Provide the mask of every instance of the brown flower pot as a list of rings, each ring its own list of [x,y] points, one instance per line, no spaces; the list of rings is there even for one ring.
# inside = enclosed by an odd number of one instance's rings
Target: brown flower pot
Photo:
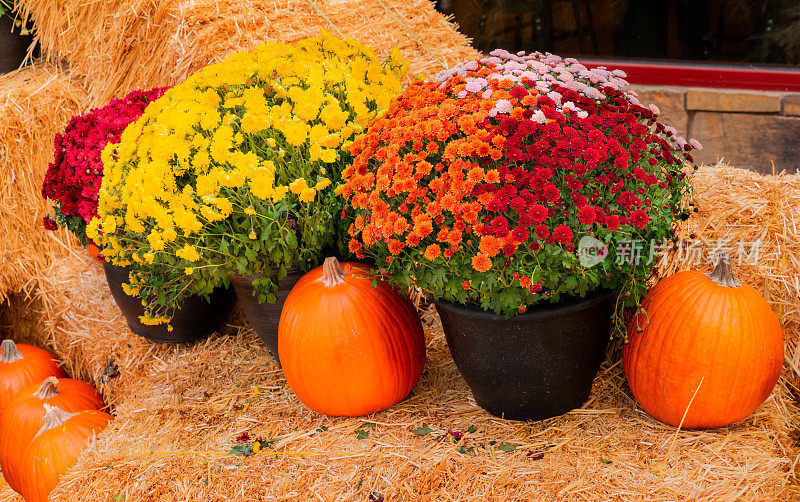
[[[288,270],[287,276],[278,283],[277,301],[271,304],[265,303],[260,303],[253,289],[253,278],[248,278],[237,276],[231,277],[231,282],[244,314],[253,329],[267,346],[276,361],[280,363],[278,352],[278,329],[281,312],[286,298],[293,287],[304,274],[299,267],[294,267]]]
[[[0,74],[10,72],[16,70],[22,63],[27,53],[28,48],[33,41],[33,35],[20,35],[21,28],[13,25],[13,18],[8,15],[0,16]]]
[[[208,302],[203,297],[193,296],[183,301],[180,308],[175,312],[171,321],[173,331],[168,331],[167,325],[144,325],[138,318],[145,314],[140,298],[127,295],[121,285],[129,281],[129,269],[115,266],[106,260],[103,266],[111,293],[124,316],[130,329],[136,334],[156,343],[190,343],[206,337],[224,327],[237,300],[232,288],[218,288],[213,291]]]

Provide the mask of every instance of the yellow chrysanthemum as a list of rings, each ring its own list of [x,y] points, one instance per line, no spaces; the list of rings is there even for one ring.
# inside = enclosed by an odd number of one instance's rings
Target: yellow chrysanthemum
[[[289,184],[289,190],[293,193],[298,195],[304,191],[308,186],[306,180],[301,178],[295,180]]]
[[[195,247],[187,244],[176,252],[176,256],[185,260],[193,262],[200,260],[200,255],[195,248]]]
[[[316,189],[307,187],[303,189],[299,196],[299,200],[302,202],[309,202],[315,199],[316,193]]]

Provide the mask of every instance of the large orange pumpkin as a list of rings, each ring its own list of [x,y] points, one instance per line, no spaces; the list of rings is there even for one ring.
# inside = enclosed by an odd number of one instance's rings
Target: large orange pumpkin
[[[0,350],[0,414],[17,393],[29,386],[40,383],[49,376],[66,377],[64,372],[49,352],[32,346],[21,344],[16,344],[11,340],[3,340]]]
[[[754,288],[740,283],[733,274],[728,253],[722,253],[715,269],[710,273],[695,271],[679,272],[659,282],[649,293],[643,304],[643,309],[633,320],[628,329],[629,342],[623,352],[624,369],[633,395],[647,413],[668,424],[690,429],[723,427],[747,417],[768,397],[777,381],[783,361],[783,338],[780,325],[769,305]]]
[[[48,404],[68,412],[101,409],[105,406],[101,396],[91,385],[77,380],[48,377],[42,384],[32,386],[18,393],[16,397],[10,401],[0,417],[0,466],[7,482],[15,491],[20,491],[20,473],[24,470],[24,466],[20,464],[21,454],[44,424],[45,409],[43,405]]]
[[[425,343],[420,318],[408,298],[400,295],[363,265],[351,263],[340,264],[336,258],[327,258],[323,265],[303,276],[294,287],[285,301],[279,325],[279,357],[289,386],[304,404],[315,411],[331,416],[360,416],[387,409],[404,399],[415,386],[421,374],[425,356]]]
[[[21,474],[21,493],[27,502],[45,502],[49,500],[49,495],[57,483],[60,476],[74,464],[81,451],[88,446],[92,438],[106,427],[113,417],[101,411],[83,411],[75,413],[66,412],[58,408],[45,404],[46,413],[44,425],[21,455],[21,464],[25,466]]]

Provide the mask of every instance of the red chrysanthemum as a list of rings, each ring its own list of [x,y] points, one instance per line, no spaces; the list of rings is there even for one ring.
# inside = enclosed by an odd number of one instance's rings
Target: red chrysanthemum
[[[629,220],[632,225],[638,228],[643,229],[648,223],[650,218],[645,211],[641,209],[637,209],[630,214]]]
[[[578,213],[578,218],[581,223],[585,225],[590,225],[594,223],[596,219],[594,207],[593,209],[591,206],[583,206]]]
[[[573,237],[573,233],[571,228],[565,225],[558,225],[554,230],[552,234],[553,239],[558,242],[565,244],[569,242]]]

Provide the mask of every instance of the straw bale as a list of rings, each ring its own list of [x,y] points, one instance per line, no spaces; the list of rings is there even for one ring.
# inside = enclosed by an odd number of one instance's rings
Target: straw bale
[[[655,500],[785,500],[796,452],[788,438],[797,412],[783,385],[754,416],[735,426],[712,432],[679,432],[648,418],[635,404],[625,390],[619,362],[606,365],[596,383],[592,400],[584,409],[545,422],[519,423],[495,419],[478,408],[449,356],[440,329],[428,329],[428,368],[411,398],[392,409],[361,419],[323,417],[306,409],[295,398],[261,343],[251,333],[218,337],[164,359],[151,361],[147,376],[136,383],[117,407],[117,423],[104,433],[60,484],[54,501],[110,500],[123,494],[127,500],[364,500],[375,490],[391,500],[583,500],[617,498]],[[277,441],[268,451],[247,459],[226,454],[232,441],[243,432]],[[449,430],[465,433],[455,444],[445,436]],[[426,425],[433,431],[422,437],[412,431]],[[367,439],[357,439],[358,428],[370,430]],[[499,445],[515,445],[516,451],[504,452]]]
[[[55,59],[64,58],[74,71],[86,75],[94,98],[102,103],[135,89],[177,84],[204,65],[221,60],[229,54],[271,40],[291,41],[317,34],[322,29],[373,44],[382,56],[396,45],[411,62],[411,75],[421,72],[429,75],[463,60],[478,56],[466,38],[441,14],[435,11],[430,0],[112,0],[89,2],[78,0],[22,0],[24,8],[36,21],[43,54]]]
[[[69,256],[54,262],[41,282],[41,317],[41,340],[65,360],[68,371],[97,383],[116,411],[117,421],[99,436],[57,487],[54,501],[129,500],[366,500],[373,490],[390,500],[702,500],[787,500],[797,495],[796,486],[798,409],[783,380],[758,412],[732,427],[706,432],[679,432],[648,417],[631,398],[615,351],[601,370],[589,402],[583,408],[552,420],[524,423],[505,421],[488,415],[476,405],[450,357],[441,328],[431,309],[423,313],[428,351],[423,377],[410,398],[389,410],[361,419],[324,417],[308,410],[295,397],[261,341],[235,317],[225,332],[195,345],[163,346],[150,344],[129,333],[103,285],[102,269],[94,262]],[[227,454],[231,442],[242,433],[277,441],[263,453],[247,458]],[[120,375],[105,384],[101,377],[109,359],[114,360]],[[447,439],[448,430],[465,434],[458,443]],[[432,431],[423,437],[412,431],[426,425]],[[370,431],[366,439],[357,439],[358,428]]]
[[[23,498],[15,492],[4,482],[0,488],[0,502],[24,502]]]
[[[699,252],[705,267],[710,268],[717,248],[730,248],[736,273],[740,280],[758,289],[771,304],[783,327],[786,346],[785,355],[785,369],[791,375],[790,382],[799,390],[800,373],[800,174],[769,176],[721,164],[716,166],[702,166],[696,173],[693,180],[694,200],[698,211],[680,227],[679,236],[685,243],[694,243],[676,250],[669,254],[665,263],[660,264],[659,275],[663,277],[679,271],[699,267],[690,257]]]
[[[0,235],[0,303],[9,295],[22,290],[30,292],[34,284],[32,277],[38,276],[53,258],[68,253],[70,236],[65,230],[54,233],[44,229],[41,221],[49,206],[41,197],[41,184],[48,165],[51,160],[54,137],[66,124],[73,115],[84,109],[87,94],[82,82],[59,68],[51,65],[37,65],[0,76]]]

